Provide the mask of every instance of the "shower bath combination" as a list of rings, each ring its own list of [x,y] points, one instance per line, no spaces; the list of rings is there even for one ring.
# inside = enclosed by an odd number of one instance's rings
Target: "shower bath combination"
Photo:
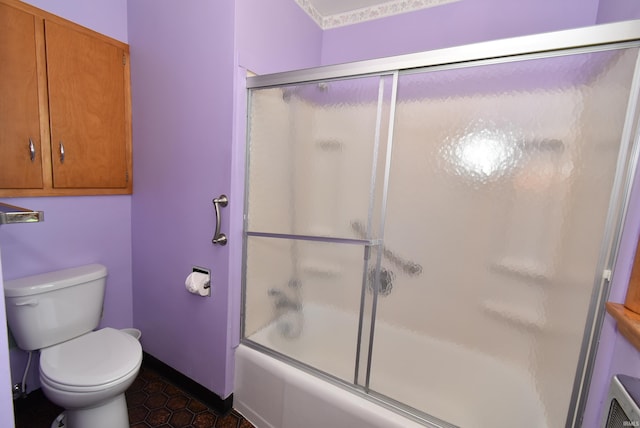
[[[248,153],[245,209],[242,342],[236,366],[252,374],[257,361],[276,359],[402,415],[405,422],[387,426],[408,426],[406,420],[427,426],[476,428],[579,426],[585,407],[597,339],[608,289],[636,165],[640,34],[637,24],[624,23],[487,43],[420,54],[249,78]],[[240,383],[236,393],[241,409],[268,426],[296,426],[268,419],[276,405],[261,412]],[[278,386],[299,378],[293,373],[278,377]],[[294,410],[278,416],[295,420]],[[295,385],[295,399],[305,396]]]

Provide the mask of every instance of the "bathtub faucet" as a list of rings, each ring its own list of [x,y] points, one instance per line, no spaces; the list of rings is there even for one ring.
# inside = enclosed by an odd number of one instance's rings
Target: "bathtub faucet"
[[[301,304],[300,302],[290,298],[288,295],[281,290],[272,288],[268,290],[268,295],[275,299],[275,305],[276,309],[280,310],[285,309],[289,309],[297,311],[301,311]]]
[[[291,298],[288,294],[281,290],[276,288],[270,288],[266,293],[274,299],[275,312],[274,314],[277,331],[285,338],[289,340],[294,340],[298,338],[302,332],[304,324],[302,306],[298,289],[295,298]]]

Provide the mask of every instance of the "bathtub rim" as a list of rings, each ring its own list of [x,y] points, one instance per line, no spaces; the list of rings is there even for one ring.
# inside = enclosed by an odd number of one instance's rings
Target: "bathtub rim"
[[[242,338],[238,346],[244,346],[276,360],[317,379],[327,382],[369,402],[395,413],[400,416],[424,426],[428,428],[461,428],[450,423],[377,392],[370,390],[366,392],[365,388],[348,382],[300,361],[251,340],[247,338]]]

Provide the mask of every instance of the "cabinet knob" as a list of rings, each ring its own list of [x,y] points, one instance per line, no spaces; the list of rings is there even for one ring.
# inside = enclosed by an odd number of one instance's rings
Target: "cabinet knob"
[[[65,152],[63,143],[64,142],[60,141],[59,146],[60,158],[60,162],[63,163],[64,163],[65,156]]]
[[[32,138],[29,138],[29,146],[30,158],[31,162],[34,162],[36,157],[35,148]]]

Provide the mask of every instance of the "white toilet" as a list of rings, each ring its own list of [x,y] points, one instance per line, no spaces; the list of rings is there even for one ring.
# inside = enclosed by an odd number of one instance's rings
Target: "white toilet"
[[[128,428],[129,422],[124,392],[132,384],[138,373],[142,362],[142,347],[135,337],[122,331],[108,327],[94,331],[101,319],[107,271],[103,265],[94,264],[11,280],[4,282],[8,325],[19,347],[25,351],[40,350],[40,379],[43,392],[54,403],[66,409],[64,413],[64,428]]]

